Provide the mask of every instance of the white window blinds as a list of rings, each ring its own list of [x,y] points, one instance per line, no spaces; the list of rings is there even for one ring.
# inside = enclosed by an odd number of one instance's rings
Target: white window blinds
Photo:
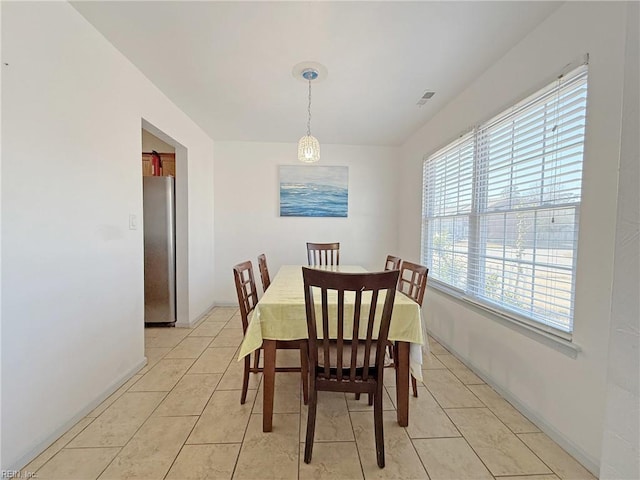
[[[473,189],[473,134],[468,134],[439,152],[437,161],[432,162],[429,175],[425,175],[425,220],[429,219],[423,227],[427,229],[428,245],[431,260],[430,267],[432,272],[437,272],[436,277],[449,285],[464,290],[467,280],[468,238],[469,217],[472,211]]]
[[[472,301],[553,332],[571,333],[573,326],[574,291],[587,93],[587,65],[576,69],[427,158],[424,162],[422,260],[430,269],[430,278],[455,290]]]

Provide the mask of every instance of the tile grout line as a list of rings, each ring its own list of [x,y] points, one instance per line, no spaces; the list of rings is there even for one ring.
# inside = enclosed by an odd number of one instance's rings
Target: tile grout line
[[[239,461],[243,448],[249,424],[251,420],[257,399],[259,388],[263,378],[262,375],[258,383],[258,387],[256,390],[256,394],[253,399],[253,403],[250,410],[244,430],[242,438],[230,477],[232,480],[237,470]],[[231,364],[227,365],[227,370],[229,369]],[[236,352],[241,348],[239,346]]]
[[[206,407],[217,388],[225,373],[223,373],[210,394],[201,411],[197,416],[197,418],[181,446],[164,476],[163,479],[166,479],[185,446],[187,441],[198,423]],[[199,358],[204,352],[208,346],[217,336],[216,336],[209,342],[203,351],[197,358]],[[185,377],[188,373],[188,370],[187,370],[181,379]],[[209,374],[191,374],[194,375],[211,375]],[[185,339],[189,337],[189,335],[186,336]],[[175,384],[178,385],[179,381]],[[227,365],[227,369],[229,368]]]
[[[546,467],[555,475],[559,478],[562,478],[545,462],[524,442],[519,438],[517,434],[510,429],[508,425],[501,420],[485,402],[481,399],[466,385],[459,380],[457,376],[452,372],[450,368],[445,365],[447,369],[471,394],[475,396],[496,419],[510,432],[517,438],[519,442],[527,448],[534,456],[540,460],[542,464]],[[456,429],[461,433],[462,437],[485,467],[490,474],[495,478],[496,478],[475,449],[473,447],[455,424],[444,407],[443,410]],[[439,404],[436,398],[432,395],[438,404]],[[545,474],[534,474],[536,475],[543,475]],[[451,355],[457,358],[452,353]],[[477,408],[484,408],[482,407],[474,407]],[[458,408],[464,408],[463,406]],[[533,474],[527,474],[530,475],[535,475]],[[425,387],[429,388],[425,385]]]
[[[153,415],[164,401],[166,400],[182,379],[186,375],[188,371],[202,354],[202,352],[192,363],[189,367],[176,382],[173,387],[169,391],[162,400],[151,413],[134,434],[127,443],[128,444],[132,440],[142,427]],[[186,441],[193,430],[198,420],[195,420],[194,424],[182,445],[179,449],[171,464],[163,476],[163,480],[167,476],[174,464],[176,460],[183,448]],[[166,354],[167,355],[181,344],[184,340],[190,336],[190,334],[186,334],[180,341],[176,346],[175,346],[160,359],[156,364],[160,362],[161,360],[166,358]],[[107,468],[113,463],[113,459],[101,474],[102,475]],[[118,456],[121,452],[119,452],[114,459]],[[152,370],[150,369],[147,373],[148,373]],[[200,416],[198,414],[198,419]]]
[[[97,417],[90,419],[92,420],[67,442],[55,453],[39,467],[35,471],[36,474],[45,466],[52,460],[61,452],[66,449],[71,450],[66,448],[72,441],[90,425],[92,424]],[[49,448],[57,441],[69,431],[67,431],[61,435],[58,439],[51,444],[47,449]],[[30,463],[34,461],[47,450],[45,449],[42,453],[33,459]],[[78,423],[83,420],[81,419]],[[27,465],[26,464],[25,469]]]
[[[440,361],[438,355],[449,355],[461,362],[464,367],[469,368],[442,346],[443,352],[437,355],[431,350],[431,354],[441,363],[443,368],[433,369],[429,369],[423,370],[423,377],[428,378],[429,371],[441,371],[446,370],[453,378],[458,383],[465,387],[466,391],[479,401],[481,406],[469,407],[458,407],[444,408],[441,403],[432,393],[424,380],[419,384],[425,387],[425,393],[431,396],[438,408],[443,412],[458,434],[458,436],[454,436],[413,438],[409,435],[408,427],[402,427],[404,433],[410,441],[414,453],[417,457],[423,469],[430,478],[425,462],[418,452],[415,442],[422,440],[431,440],[463,438],[465,443],[488,472],[491,478],[495,480],[500,480],[505,477],[513,477],[524,480],[531,478],[537,478],[537,476],[550,475],[556,476],[560,480],[564,478],[558,473],[543,459],[541,455],[547,456],[545,449],[540,450],[541,454],[539,456],[523,439],[529,435],[540,434],[545,435],[542,431],[529,432],[525,431],[520,433],[517,432],[506,423],[511,417],[508,410],[505,420],[498,416],[499,408],[502,404],[491,406],[483,400],[472,390],[473,386],[487,385],[478,389],[480,393],[485,392],[484,388],[488,387],[499,399],[515,410],[518,414],[522,415],[520,411],[505,399],[498,393],[487,383],[466,383],[459,377],[455,374],[454,369],[446,365]],[[229,348],[230,345],[211,346],[214,341],[225,331],[233,328],[235,324],[233,322],[237,315],[238,310],[236,307],[226,320],[220,320],[216,318],[213,322],[217,324],[224,324],[213,337],[212,336],[202,352],[195,359],[190,358],[193,362],[177,379],[171,388],[167,391],[141,390],[142,391],[130,392],[134,387],[163,360],[188,360],[185,358],[171,357],[167,358],[173,351],[190,338],[206,338],[210,336],[191,335],[196,328],[189,328],[190,332],[183,336],[174,347],[168,348],[144,374],[138,372],[133,375],[140,375],[140,377],[135,381],[124,391],[114,398],[112,402],[102,410],[100,414],[94,417],[85,416],[76,423],[76,425],[84,420],[88,422],[85,426],[80,429],[76,434],[63,444],[61,448],[57,451],[34,471],[38,473],[57,458],[59,464],[61,460],[60,453],[66,450],[70,451],[84,449],[88,450],[105,449],[117,449],[114,456],[98,474],[96,478],[102,477],[105,473],[114,463],[115,459],[117,459],[150,419],[155,418],[154,415],[171,394],[175,392],[178,384],[188,376],[199,376],[211,375],[207,372],[193,373],[188,372],[209,348]],[[497,420],[499,425],[504,426],[509,433],[517,438],[519,443],[525,447],[527,451],[531,453],[533,457],[539,460],[550,473],[537,473],[494,475],[488,467],[486,463],[470,443],[468,439],[454,422],[449,414],[461,409],[475,410],[484,409],[488,412],[490,417]],[[106,412],[126,393],[143,393],[145,392],[164,393],[158,403],[144,419],[135,431],[122,446],[111,446],[69,447],[71,442],[94,423],[96,419],[101,417]],[[233,375],[232,368],[235,369],[234,360],[237,357],[239,346],[236,345],[234,354],[228,361],[224,370],[205,402],[203,407],[200,412],[194,415],[163,415],[163,418],[179,418],[190,417],[195,418],[195,422],[179,447],[177,452],[173,457],[167,470],[162,478],[166,479],[175,466],[178,459],[187,445],[237,445],[238,449],[231,471],[231,478],[238,473],[239,461],[247,439],[248,427],[254,414],[263,416],[265,412],[259,413],[254,412],[258,400],[260,389],[262,385],[263,375],[258,379],[254,397],[250,406],[248,419],[245,424],[240,443],[236,442],[223,442],[187,444],[188,439],[193,433],[209,403],[216,392],[226,392],[235,391],[239,394],[242,389],[228,388],[223,390],[219,390],[222,380],[229,373],[227,384],[230,386],[235,385],[236,375]],[[355,443],[356,452],[360,466],[360,471],[363,478],[366,479],[365,468],[363,462],[362,452],[356,437],[353,419],[353,414],[361,415],[364,412],[372,413],[371,408],[367,406],[359,411],[357,404],[352,405],[357,410],[351,410],[347,398],[347,394],[343,393],[342,397],[346,405],[350,423],[353,440],[327,440],[314,443],[328,443],[332,444]],[[303,452],[301,448],[304,444],[304,439],[301,440],[304,426],[302,413],[304,408],[303,403],[303,396],[300,391],[300,384],[298,390],[300,397],[298,405],[297,452],[298,457],[297,468],[297,478],[300,479],[303,471]],[[391,388],[397,390],[397,385],[388,384],[384,386],[383,392],[390,398],[392,410],[383,410],[383,414],[389,411],[397,412],[397,408],[394,402],[395,397],[391,395],[388,389]],[[164,333],[152,338],[160,340],[154,340],[154,342],[161,343],[172,337],[162,337]],[[74,428],[75,425],[48,446],[49,448],[70,430]],[[210,316],[204,318],[202,322],[199,322],[198,327],[201,326],[210,319]],[[223,366],[223,362],[215,364],[217,370],[217,366]],[[561,452],[566,453],[563,448],[558,446]],[[510,459],[514,459],[519,458],[508,455]],[[150,348],[166,348],[168,347],[147,347]],[[35,457],[32,462],[36,461],[39,457]],[[145,343],[148,338],[145,335]],[[168,456],[162,458],[168,460]],[[230,339],[228,343],[233,343]],[[455,401],[457,397],[452,397]],[[45,454],[45,450],[40,455]],[[569,453],[569,458],[573,458]],[[233,336],[237,335],[234,331]],[[241,344],[242,339],[238,340]],[[518,422],[513,423],[517,426]],[[461,370],[460,366],[457,370]],[[426,339],[429,341],[430,337]],[[107,398],[103,403],[109,399]],[[524,418],[529,419],[523,415]]]
[[[198,415],[197,418],[179,449],[177,453],[173,459],[169,467],[166,472],[163,476],[162,478],[164,479],[168,476],[176,461],[186,444],[186,442],[193,431],[198,422],[200,418],[200,415]]]
[[[362,474],[362,478],[366,480],[366,477],[364,467],[362,460],[362,457],[358,443],[356,433],[353,427],[352,411],[348,409],[348,413],[351,426],[353,435],[354,435],[354,440],[359,461]]]
[[[91,448],[95,449],[104,448],[118,448],[119,450],[113,458],[100,472],[96,478],[99,478],[113,461],[120,454],[124,448],[124,446],[103,446],[81,447],[67,448],[67,445],[98,418],[104,414],[115,402],[125,394],[152,369],[148,369],[150,370],[144,374],[126,390],[120,395],[103,411],[96,417],[93,417],[91,422],[90,422],[76,435],[38,469],[37,469],[36,473],[39,471],[57,455],[64,450],[75,450],[85,448]],[[144,421],[132,436],[131,439],[139,429],[148,419],[152,415],[153,411]],[[166,398],[166,394],[163,399]],[[125,445],[129,442],[127,441]]]
[[[431,479],[431,474],[430,476],[429,471],[418,451],[414,443],[414,439],[410,436],[408,431],[408,427],[402,427],[405,431],[412,447],[419,461],[427,475],[428,479]],[[454,437],[452,438],[456,438],[458,437]]]
[[[413,439],[409,433],[408,426],[406,427],[402,427],[405,432],[418,459],[418,460],[430,480],[431,476],[427,467],[419,454]],[[427,386],[424,381],[424,374],[423,376],[422,382],[420,382],[427,392],[442,411],[444,412],[444,410],[436,398],[431,392]],[[453,426],[460,435],[460,437],[464,438],[462,434],[455,423],[454,424],[447,414],[447,417]],[[460,438],[458,437],[428,437],[428,439],[435,438]],[[444,367],[448,369],[448,367],[443,364]],[[425,440],[423,439],[414,439],[417,440]],[[429,341],[427,336],[427,342]],[[434,354],[430,352],[433,356]],[[411,395],[411,392],[408,393]]]
[[[56,452],[40,466],[36,469],[34,473],[38,473],[40,471],[64,450],[70,451],[74,450],[87,449],[118,448],[119,450],[114,457],[102,470],[97,476],[102,475],[129,442],[138,432],[143,425],[149,420],[160,405],[168,396],[179,382],[188,372],[184,372],[179,378],[174,386],[169,390],[156,407],[144,420],[128,441],[122,446],[91,446],[69,447],[68,445],[91,425],[109,409],[118,400],[127,393],[139,393],[129,391],[162,360],[188,337],[190,337],[190,333],[186,333],[175,346],[170,348],[168,352],[164,353],[145,373],[140,374],[141,370],[148,366],[147,364],[132,376],[140,375],[140,377],[125,390],[114,398],[104,410],[94,417],[89,416],[94,410],[98,408],[111,398],[113,394],[108,397],[87,415],[82,418],[48,446],[42,453],[33,459],[30,463],[38,459],[46,450],[52,446],[62,437],[68,433],[76,424],[86,419],[90,421],[72,437]],[[226,326],[235,313],[234,312],[225,323]],[[169,348],[167,347],[148,347],[151,348]],[[147,343],[147,336],[143,338]],[[211,341],[218,336],[216,334]],[[159,338],[156,336],[149,338]],[[139,391],[142,393],[147,391]],[[201,353],[196,359],[200,357]]]
[[[151,369],[149,369],[146,373],[141,375],[142,376],[131,385],[123,392],[115,398],[113,402],[108,405],[98,416],[94,417],[89,417],[85,416],[83,419],[87,418],[91,418],[91,421],[67,442],[66,442],[64,446],[42,465],[36,470],[36,474],[47,464],[52,460],[61,452],[64,450],[75,450],[85,448],[91,448],[95,449],[102,448],[118,448],[120,449],[114,457],[100,473],[97,478],[104,473],[104,471],[113,461],[121,452],[124,446],[110,446],[112,447],[104,446],[80,447],[67,447],[73,440],[98,418],[104,414],[115,402],[125,394],[129,392],[131,388],[141,380]],[[144,420],[143,424],[147,421],[149,417]],[[157,360],[160,361],[164,356]],[[105,401],[109,399],[109,397],[106,398]],[[96,406],[97,409],[100,405]],[[50,446],[53,445],[54,441]],[[129,393],[134,393],[133,391]],[[137,373],[133,375],[137,375]],[[166,398],[166,396],[162,399]]]
[[[140,430],[153,415],[154,412],[158,409],[160,405],[168,396],[173,390],[183,376],[184,376],[184,372],[183,374],[176,382],[172,388],[168,391],[166,393],[162,399],[150,413],[140,425],[133,434],[121,448],[121,450],[114,457],[105,467],[101,472],[96,478],[99,479],[112,464],[115,460],[122,452]],[[156,362],[156,366],[164,357],[164,356]],[[150,372],[153,369],[149,369],[143,376]],[[179,341],[178,344],[182,342],[182,340]]]
[[[485,462],[478,453],[473,447],[457,425],[455,423],[450,416],[447,411],[440,403],[436,397],[430,391],[428,387],[423,380],[423,383],[436,402],[440,407],[454,427],[460,434],[461,439],[462,438],[485,468],[488,473],[495,479],[495,477]],[[484,405],[484,402],[480,398],[476,396],[474,392],[463,384],[463,385],[480,403]],[[445,368],[459,381],[460,381],[453,373],[445,364]],[[482,408],[484,407],[474,407],[477,408]]]
[[[153,415],[157,410],[162,403],[169,395],[175,388],[179,382],[187,373],[188,368],[178,379],[172,388],[168,391],[166,393],[162,399],[158,404],[145,419],[126,443],[122,446],[120,450],[114,457],[105,467],[98,476],[97,479],[99,479],[109,467],[122,452],[125,448],[137,434],[140,430]],[[159,362],[165,358],[167,354],[180,344],[185,339],[191,335],[187,333],[171,350],[163,355],[154,366],[155,367]],[[139,381],[145,376],[150,373],[153,368],[152,366],[143,376]],[[193,363],[190,365],[189,369],[191,368],[197,359],[195,359]],[[163,479],[167,475],[170,469],[164,474]],[[132,386],[124,393],[128,392]],[[175,459],[174,457],[171,467]],[[183,448],[181,446],[180,450]],[[198,358],[200,358],[201,354]]]

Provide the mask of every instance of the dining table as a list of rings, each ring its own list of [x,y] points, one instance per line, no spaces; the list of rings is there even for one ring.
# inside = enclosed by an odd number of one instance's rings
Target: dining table
[[[262,346],[264,351],[263,378],[263,431],[269,433],[272,429],[276,360],[276,341],[281,340],[303,340],[308,338],[302,265],[284,265],[279,270],[270,285],[256,305],[250,317],[249,322],[239,353],[239,361]],[[415,301],[398,291],[395,296],[388,336],[388,340],[396,344],[394,363],[395,367],[397,420],[400,426],[408,426],[409,416],[409,373],[422,382],[422,356],[424,347],[428,345],[423,329],[421,308]],[[352,265],[308,267],[340,272],[353,273],[367,272],[364,267]]]

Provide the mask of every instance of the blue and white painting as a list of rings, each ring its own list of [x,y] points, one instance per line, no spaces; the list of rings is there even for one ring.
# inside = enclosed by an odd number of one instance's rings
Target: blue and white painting
[[[327,217],[347,217],[348,209],[348,166],[301,166],[280,166],[280,216]]]

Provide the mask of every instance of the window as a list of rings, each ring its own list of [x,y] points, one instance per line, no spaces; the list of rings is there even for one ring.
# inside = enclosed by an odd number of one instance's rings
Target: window
[[[585,128],[587,85],[587,66],[583,65],[560,78],[552,84],[462,136],[457,140],[425,159],[423,177],[422,261],[429,267],[430,283],[490,310],[566,338],[570,337],[573,327],[575,276]]]

